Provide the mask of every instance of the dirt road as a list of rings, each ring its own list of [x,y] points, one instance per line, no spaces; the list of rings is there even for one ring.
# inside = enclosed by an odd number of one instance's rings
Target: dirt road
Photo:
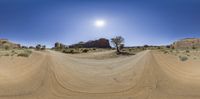
[[[0,99],[200,99],[200,62],[191,60],[184,62],[179,61],[177,58],[171,55],[167,55],[161,54],[157,52],[151,51],[144,51],[137,54],[133,56],[127,57],[120,57],[101,60],[93,59],[94,56],[89,54],[71,55],[63,54],[58,52],[50,51],[45,52],[35,52],[28,58],[4,57],[0,57]]]

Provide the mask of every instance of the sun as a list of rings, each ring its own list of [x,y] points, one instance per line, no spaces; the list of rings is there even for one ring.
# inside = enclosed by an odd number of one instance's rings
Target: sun
[[[94,24],[96,27],[104,27],[106,23],[105,20],[96,20]]]

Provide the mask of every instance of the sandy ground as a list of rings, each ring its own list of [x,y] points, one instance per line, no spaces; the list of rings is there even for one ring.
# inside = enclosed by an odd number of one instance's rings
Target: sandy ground
[[[190,60],[183,62],[176,57],[172,55],[167,55],[154,51],[144,51],[132,56],[126,57],[119,57],[99,60],[93,57],[103,56],[113,52],[106,52],[94,54],[90,54],[70,55],[52,51],[48,51],[46,52],[33,52],[29,58],[19,57],[0,57],[0,99],[200,99],[200,61],[196,60]]]

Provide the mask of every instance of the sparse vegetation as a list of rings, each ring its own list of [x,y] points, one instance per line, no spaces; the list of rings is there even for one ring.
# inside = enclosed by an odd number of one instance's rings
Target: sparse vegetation
[[[27,56],[31,55],[32,51],[27,49],[14,49],[10,50],[3,50],[0,52],[0,56],[16,56],[29,57]]]
[[[63,53],[74,54],[76,52],[72,49],[68,50],[66,49],[62,51]],[[76,53],[78,53],[77,51]]]
[[[122,48],[120,48],[122,44],[123,42],[124,44],[124,38],[120,36],[116,36],[116,37],[111,39],[111,41],[116,48],[117,49],[117,53],[120,53],[120,49]]]
[[[169,52],[165,50],[164,51],[163,53],[166,54]]]
[[[7,52],[4,56],[10,56]]]
[[[36,50],[46,50],[46,46],[44,45],[39,44],[37,45],[36,46]]]
[[[29,49],[35,49],[35,47],[31,46],[29,46]]]
[[[11,48],[7,45],[5,45],[5,50],[9,50]]]
[[[186,53],[190,53],[190,51],[188,50],[186,50]]]
[[[196,49],[196,47],[194,46],[192,46],[192,49]]]
[[[16,56],[27,57],[30,55],[27,53],[21,53]]]
[[[54,44],[54,48],[52,48],[58,51],[60,51],[66,48],[66,45],[65,45],[61,43],[57,42]]]
[[[42,50],[46,50],[46,46],[44,44],[41,49]]]
[[[23,46],[20,48],[24,49],[28,49],[28,47],[27,46]]]
[[[188,58],[187,56],[179,56],[179,58],[181,61],[185,61],[189,59]]]
[[[84,53],[86,53],[90,50],[86,49],[83,49],[82,52]]]
[[[37,45],[36,46],[36,50],[40,50],[41,49],[41,45],[39,44]]]
[[[168,48],[168,49],[172,47],[169,45],[167,45],[166,48]]]
[[[33,51],[28,50],[24,50],[17,55],[18,56],[25,57],[29,57],[32,52]]]

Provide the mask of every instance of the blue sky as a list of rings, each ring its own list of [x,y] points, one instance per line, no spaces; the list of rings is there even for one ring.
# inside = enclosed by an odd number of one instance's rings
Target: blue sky
[[[76,43],[80,41],[84,41],[96,39],[103,37],[109,39],[115,36],[119,35],[125,38],[125,45],[130,46],[142,45],[146,44],[153,45],[158,45],[169,44],[176,40],[183,38],[194,37],[200,37],[200,0],[132,0],[0,0],[0,38],[6,38],[12,41],[26,45],[35,45],[39,43],[44,44],[50,47],[54,45],[55,42],[61,42],[65,44],[71,44]],[[106,24],[104,27],[100,28],[94,26],[94,22],[100,19],[105,20]]]

